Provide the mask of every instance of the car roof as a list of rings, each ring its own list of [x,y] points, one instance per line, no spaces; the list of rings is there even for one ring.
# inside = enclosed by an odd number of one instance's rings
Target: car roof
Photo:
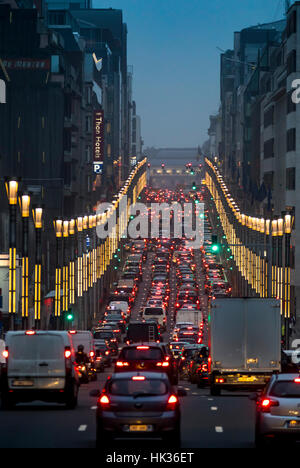
[[[148,346],[152,348],[159,348],[161,344],[161,343],[150,342],[142,341],[143,342],[136,343],[132,343],[127,345],[122,348],[135,348],[141,346]]]
[[[149,379],[160,380],[164,380],[168,381],[168,377],[166,373],[151,372],[147,371],[147,372],[140,371],[142,372],[126,372],[116,373],[111,376],[111,379],[118,380],[129,379],[135,376],[140,376],[140,375],[144,376]]]

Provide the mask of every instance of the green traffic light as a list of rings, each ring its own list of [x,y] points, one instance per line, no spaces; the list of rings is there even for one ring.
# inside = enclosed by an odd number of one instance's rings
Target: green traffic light
[[[74,317],[72,313],[69,313],[69,315],[68,313],[66,317],[68,321],[73,321]]]
[[[212,251],[216,253],[219,251],[219,245],[215,244],[216,245],[212,245]]]

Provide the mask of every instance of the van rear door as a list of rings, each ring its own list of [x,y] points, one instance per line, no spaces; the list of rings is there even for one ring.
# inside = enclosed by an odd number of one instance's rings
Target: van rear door
[[[18,334],[11,336],[9,342],[8,377],[9,388],[14,389],[63,389],[65,385],[65,373],[64,342],[62,336],[44,333],[34,335]]]

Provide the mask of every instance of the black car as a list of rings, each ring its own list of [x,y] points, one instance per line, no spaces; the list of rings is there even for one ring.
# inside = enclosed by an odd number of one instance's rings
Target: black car
[[[172,360],[160,344],[150,343],[143,343],[141,344],[136,344],[125,346],[121,351],[115,365],[115,372],[141,371],[160,372],[166,373],[170,377],[170,381],[174,386],[178,381],[177,367],[174,367]]]
[[[95,392],[91,392],[92,397],[96,393],[99,397],[97,406],[96,419],[97,432],[96,439],[97,448],[105,448],[115,437],[130,438],[146,438],[161,437],[166,443],[179,448],[181,439],[181,422],[180,405],[178,396],[183,396],[187,393],[182,389],[177,391],[173,388],[166,374],[144,371],[140,372],[128,372],[115,374],[107,380],[102,395]]]
[[[95,330],[93,334],[94,340],[103,340],[107,341],[112,354],[114,356],[118,355],[118,342],[116,334],[111,330],[99,329],[100,330]]]

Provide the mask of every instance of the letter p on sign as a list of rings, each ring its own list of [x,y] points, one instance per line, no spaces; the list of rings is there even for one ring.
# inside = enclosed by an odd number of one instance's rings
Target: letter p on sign
[[[5,104],[6,102],[6,86],[5,82],[1,79],[0,80],[0,104]]]

